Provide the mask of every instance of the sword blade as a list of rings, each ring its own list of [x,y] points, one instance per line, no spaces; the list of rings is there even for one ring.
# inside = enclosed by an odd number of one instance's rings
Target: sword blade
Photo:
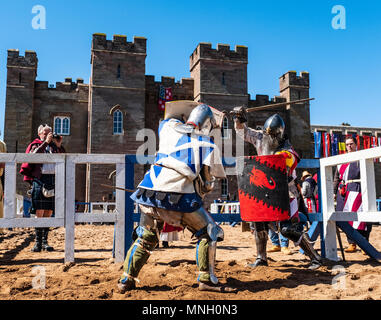
[[[269,109],[273,107],[284,106],[293,104],[306,102],[312,100],[316,99],[314,98],[309,98],[307,99],[295,100],[293,101],[285,102],[270,104],[262,106],[250,108],[246,109],[246,112],[263,111],[261,110]]]

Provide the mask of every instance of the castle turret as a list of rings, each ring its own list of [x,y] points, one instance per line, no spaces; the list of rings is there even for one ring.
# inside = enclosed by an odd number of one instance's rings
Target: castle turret
[[[136,140],[137,132],[144,127],[145,109],[145,76],[146,38],[134,37],[133,42],[128,42],[126,36],[120,35],[114,35],[113,40],[107,40],[105,34],[94,34],[92,40],[91,63],[91,72],[89,102],[89,126],[88,153],[108,153],[135,154],[137,149],[142,142]],[[99,181],[105,181],[113,169],[103,165],[101,169],[90,175],[92,180],[87,190],[91,201],[101,201],[104,193],[99,187]],[[91,191],[91,185],[97,186]],[[92,170],[98,166],[90,166]]]
[[[35,81],[37,74],[37,70],[38,60],[35,51],[26,51],[24,56],[20,56],[18,50],[12,49],[8,50],[7,65],[7,84],[5,110],[5,117],[4,140],[7,145],[8,152],[12,153],[25,152],[27,146],[31,140],[37,133],[32,132],[33,105]]]
[[[206,103],[220,110],[230,111],[237,106],[247,106],[249,98],[247,87],[247,79],[248,47],[237,45],[233,51],[228,44],[218,44],[215,50],[210,43],[200,43],[190,57],[190,70],[191,76],[194,80],[194,100],[200,102]],[[235,139],[233,135],[233,122],[225,118],[222,132],[223,136],[220,142],[221,148],[226,156],[231,156],[235,154]],[[221,196],[226,199],[229,194],[235,194],[236,190],[236,182],[234,177],[230,175],[228,179],[224,180],[217,184],[211,196],[217,198]]]
[[[307,103],[295,104],[287,106],[289,130],[290,139],[294,147],[300,154],[303,158],[312,158],[313,147],[311,143],[310,132],[310,106],[308,101]],[[301,72],[298,76],[295,71],[289,71],[280,77],[280,96],[286,99],[286,101],[291,101],[309,98],[310,80],[308,72]]]
[[[235,50],[231,50],[229,45],[223,44],[218,44],[217,49],[213,49],[210,43],[200,43],[190,57],[190,68],[191,76],[194,80],[194,100],[208,103],[213,106],[230,109],[235,106],[240,105],[247,105],[248,100],[247,83],[248,48],[244,46],[236,46]]]

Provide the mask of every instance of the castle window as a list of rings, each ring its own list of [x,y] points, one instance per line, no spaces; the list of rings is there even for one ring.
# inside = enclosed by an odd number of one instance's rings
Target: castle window
[[[222,76],[222,85],[225,85],[225,74],[223,71]]]
[[[228,139],[230,138],[229,131],[229,122],[227,117],[225,117],[222,124],[221,135],[222,135],[222,139]]]
[[[120,79],[121,77],[121,67],[122,66],[118,65],[117,70],[117,79]]]
[[[221,182],[221,196],[223,197],[227,197],[228,195],[228,180],[226,179],[222,179]]]
[[[22,80],[22,75],[20,71],[19,76],[19,84],[21,84]]]
[[[70,135],[70,118],[66,116],[58,116],[54,118],[54,132],[61,135]]]
[[[113,134],[117,135],[119,134],[123,134],[123,116],[121,111],[120,110],[116,110],[113,114]]]

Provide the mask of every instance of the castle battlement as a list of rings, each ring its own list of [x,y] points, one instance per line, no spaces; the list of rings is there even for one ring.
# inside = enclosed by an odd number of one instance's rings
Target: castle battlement
[[[286,98],[279,96],[274,96],[274,97],[270,99],[269,96],[269,95],[260,94],[256,94],[255,99],[253,100],[249,100],[249,106],[252,107],[268,105],[278,103],[287,101],[286,100]]]
[[[26,50],[24,56],[20,56],[19,51],[18,49],[9,49],[8,51],[7,62],[7,66],[28,67],[38,68],[37,67],[38,61],[36,51]]]
[[[247,63],[248,59],[248,47],[240,45],[236,45],[234,50],[230,50],[230,45],[226,44],[217,44],[217,48],[213,49],[211,43],[199,43],[195,50],[193,52],[190,57],[190,62],[191,68],[201,59],[225,60],[229,61],[245,62]]]
[[[161,81],[155,81],[155,76],[151,75],[146,75],[146,82],[147,86],[154,87],[152,86],[158,85],[162,85],[166,87],[171,87],[175,89],[184,88],[193,88],[194,83],[194,79],[192,78],[183,78],[179,81],[176,82],[174,77],[162,76],[161,77]]]
[[[103,50],[119,52],[146,53],[146,38],[142,37],[134,37],[132,42],[127,42],[127,36],[123,35],[114,35],[112,40],[107,40],[106,34],[102,33],[94,33],[92,41],[92,50]]]
[[[40,90],[51,90],[68,92],[72,91],[85,90],[88,88],[88,84],[85,84],[82,78],[77,78],[76,82],[72,82],[72,78],[65,78],[64,82],[56,82],[56,84],[52,87],[49,83],[48,81],[35,81],[35,89]]]
[[[309,73],[305,71],[299,73],[299,76],[296,71],[288,71],[288,72],[284,74],[279,78],[280,80],[280,91],[282,91],[290,86],[294,86],[307,87],[309,88],[310,79],[309,78]]]

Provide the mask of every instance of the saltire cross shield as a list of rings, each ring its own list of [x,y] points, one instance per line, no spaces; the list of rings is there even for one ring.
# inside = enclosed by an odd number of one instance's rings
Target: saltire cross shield
[[[244,157],[240,159],[242,167],[238,166],[238,191],[239,195],[241,219],[244,221],[253,221],[257,222],[272,221],[282,221],[290,218],[290,203],[288,187],[288,180],[286,162],[283,155],[269,155],[265,156],[254,156]]]

